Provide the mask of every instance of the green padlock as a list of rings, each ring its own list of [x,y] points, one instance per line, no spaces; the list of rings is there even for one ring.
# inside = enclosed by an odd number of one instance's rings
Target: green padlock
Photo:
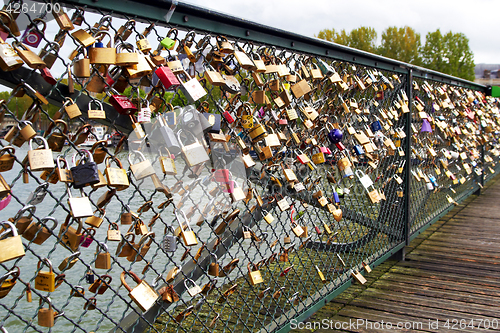
[[[165,49],[169,50],[173,50],[176,43],[177,36],[178,34],[178,30],[175,28],[171,28],[164,39],[160,41],[160,43]]]

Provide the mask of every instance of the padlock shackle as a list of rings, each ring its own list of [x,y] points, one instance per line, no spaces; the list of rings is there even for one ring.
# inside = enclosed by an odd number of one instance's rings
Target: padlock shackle
[[[49,272],[53,272],[53,267],[51,261],[47,258],[43,258],[39,260],[37,264],[37,270],[40,270],[42,266],[42,265],[46,265],[49,269]]]
[[[28,219],[29,218],[31,218],[33,214],[34,214],[36,210],[36,206],[32,205],[26,205],[18,211],[14,217],[14,222],[16,222],[18,220],[23,216],[24,212],[28,211],[29,213]]]
[[[72,213],[68,214],[66,218],[64,224],[63,222],[63,226],[69,227],[70,223],[70,219],[72,219],[77,220],[78,226],[77,230],[77,234],[80,234],[83,226],[82,226],[83,224],[80,218],[73,218],[71,214]],[[69,189],[68,185],[67,188],[70,195]]]
[[[126,276],[127,272],[137,284],[140,284],[142,281],[134,272],[130,271],[122,271],[120,275],[120,280],[124,287],[130,292],[132,291],[132,289],[125,281]]]
[[[33,142],[37,143],[38,144],[39,140],[41,140],[43,145],[43,148],[45,149],[49,149],[49,146],[47,141],[44,137],[37,135],[36,136],[29,140],[29,150],[33,150]],[[42,145],[38,145],[40,146],[42,146]],[[48,187],[48,182],[47,185]]]
[[[12,222],[6,221],[2,221],[4,222],[0,222],[0,224],[6,230],[1,233],[0,235],[0,239],[2,239],[10,233],[12,233],[13,237],[19,236],[18,235],[17,229]],[[8,228],[4,227],[4,225],[8,225]]]
[[[58,226],[58,222],[56,218],[49,216],[42,218],[36,225],[41,224],[46,228],[49,230],[54,231],[57,226]],[[53,223],[52,228],[48,228],[46,225],[45,221],[53,221]]]
[[[0,277],[0,288],[1,286],[9,276],[12,276],[12,283],[16,283],[15,282],[18,278],[20,274],[20,269],[18,266],[14,266],[11,270]]]

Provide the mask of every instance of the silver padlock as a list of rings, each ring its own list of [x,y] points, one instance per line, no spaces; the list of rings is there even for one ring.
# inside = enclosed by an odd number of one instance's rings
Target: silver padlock
[[[181,150],[181,148],[178,139],[175,134],[173,130],[168,126],[164,119],[162,115],[159,115],[157,118],[160,125],[158,129],[160,132],[163,138],[164,142],[164,144],[172,154],[177,155]]]
[[[355,173],[361,183],[365,189],[373,185],[373,182],[369,176],[364,173],[360,170],[356,170]]]
[[[80,189],[80,194],[81,192],[82,197],[73,197],[69,187],[66,182],[67,192],[69,196],[68,201],[73,218],[83,218],[93,216],[93,212],[90,201],[88,197],[83,195],[82,189]]]
[[[175,252],[177,249],[177,240],[178,238],[172,234],[167,234],[167,232],[172,231],[172,227],[170,226],[166,226],[165,229],[165,234],[164,238],[162,242],[162,247],[164,251],[169,252]]]
[[[48,192],[47,190],[49,186],[49,183],[45,182],[45,183],[40,184],[35,190],[30,193],[27,200],[26,201],[25,205],[36,205],[41,203],[45,197]]]
[[[191,279],[185,279],[184,281],[184,285],[187,290],[187,291],[191,297],[193,297],[200,293],[202,291],[200,287]],[[194,287],[189,288],[187,285],[188,280],[193,286]]]

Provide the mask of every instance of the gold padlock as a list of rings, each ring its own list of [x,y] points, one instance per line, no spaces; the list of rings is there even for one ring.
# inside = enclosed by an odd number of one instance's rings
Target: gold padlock
[[[256,285],[264,282],[260,271],[254,263],[249,262],[247,266],[249,276],[251,285]],[[250,267],[251,265],[252,267],[252,268]]]
[[[82,29],[79,29],[71,34],[85,49],[96,42],[95,38],[86,31]]]
[[[0,240],[0,248],[2,249],[0,252],[0,263],[23,257],[25,254],[24,248],[21,240],[21,236],[18,235],[17,230],[13,223],[9,222],[0,222],[1,227],[6,230],[5,233],[7,235],[12,232],[12,237],[8,237]]]
[[[20,274],[20,270],[19,267],[15,266],[12,270],[8,272],[1,277],[0,278],[0,299],[3,298],[9,294],[9,293],[16,284]]]
[[[129,296],[136,304],[143,311],[148,311],[153,305],[159,297],[155,290],[144,281],[139,278],[134,272],[130,271],[127,272],[123,271],[120,276],[120,279],[123,285],[129,292]],[[125,274],[129,274],[138,285],[133,289],[126,283],[125,278]]]
[[[31,51],[28,47],[23,44],[19,42],[12,42],[12,46],[19,56],[30,68],[35,69],[42,69],[46,67],[45,63],[38,55]]]
[[[56,276],[53,270],[52,264],[50,260],[46,258],[42,258],[44,259],[39,260],[37,266],[37,270],[40,270],[35,278],[35,289],[43,291],[53,292],[56,288],[55,284]],[[42,264],[47,265],[50,271],[40,271]]]
[[[114,46],[114,42],[109,32],[103,31],[99,31],[95,36],[99,41],[100,39],[101,43],[105,36],[108,36],[110,41],[109,40],[110,47],[93,47],[89,49],[89,58],[91,64],[106,65],[111,65],[116,63],[116,49]]]
[[[183,216],[185,227],[183,224],[177,212],[179,210],[175,210],[174,213],[179,223],[180,227],[180,233],[184,242],[186,246],[193,246],[198,244],[198,242],[196,238],[196,235],[189,225],[189,221],[184,211],[180,210]],[[185,230],[183,229],[187,229],[187,231]]]
[[[106,270],[111,268],[111,258],[110,253],[109,253],[107,244],[105,244],[97,242],[95,256],[96,254],[95,264],[95,268],[98,269],[106,269]],[[101,253],[101,247],[104,247],[105,251],[104,253]]]
[[[119,191],[123,190],[129,187],[130,184],[128,178],[125,168],[124,170],[119,159],[115,157],[110,157],[108,156],[105,161],[106,165],[105,174],[107,178],[108,185],[115,188]],[[118,166],[118,168],[110,168],[110,160],[114,161]]]

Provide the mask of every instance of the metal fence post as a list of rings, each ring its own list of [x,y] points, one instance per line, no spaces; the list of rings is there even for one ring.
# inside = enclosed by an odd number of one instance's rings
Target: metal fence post
[[[412,135],[411,124],[412,116],[411,118],[412,111],[413,93],[412,89],[413,73],[411,67],[408,70],[408,74],[406,85],[406,93],[408,97],[410,112],[406,114],[406,120],[405,118],[406,126],[405,130],[406,136],[405,147],[406,159],[404,173],[405,171],[405,187],[404,198],[405,202],[404,205],[405,209],[404,216],[404,233],[406,245],[408,246],[410,241],[410,211],[410,207],[411,171],[411,139]]]

